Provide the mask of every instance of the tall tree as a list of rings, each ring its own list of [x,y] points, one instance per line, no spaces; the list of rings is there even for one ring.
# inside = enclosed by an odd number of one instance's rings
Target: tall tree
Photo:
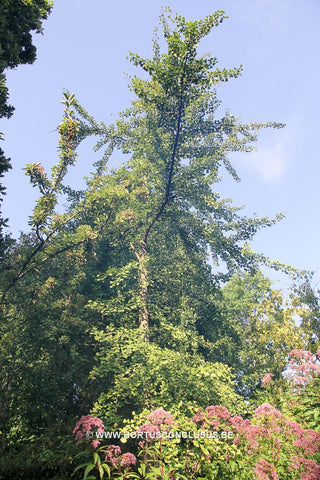
[[[123,241],[133,252],[138,263],[138,285],[139,325],[147,340],[150,324],[150,287],[153,280],[149,274],[159,262],[159,240],[164,230],[171,236],[162,239],[168,247],[177,242],[197,253],[205,265],[209,256],[214,263],[224,262],[229,273],[240,267],[250,269],[255,262],[253,253],[244,253],[243,245],[252,238],[259,228],[272,225],[276,220],[243,217],[227,200],[222,199],[212,188],[219,180],[219,172],[223,165],[237,182],[238,176],[228,158],[231,151],[250,152],[259,130],[266,127],[279,128],[283,125],[272,122],[244,124],[228,113],[218,119],[217,111],[220,104],[216,91],[218,84],[240,74],[241,67],[230,70],[217,68],[217,59],[207,55],[199,56],[197,51],[198,43],[226,18],[224,12],[218,11],[202,20],[189,21],[178,15],[173,18],[169,10],[161,15],[161,24],[167,49],[166,53],[161,53],[161,43],[156,36],[153,42],[153,57],[149,60],[132,53],[130,58],[134,65],[142,68],[148,79],[132,77],[131,88],[135,95],[131,108],[121,114],[116,124],[98,129],[95,121],[78,105],[80,129],[83,134],[94,134],[100,137],[99,145],[108,144],[106,159],[115,147],[131,157],[128,163],[111,174],[127,189],[126,215],[131,218],[131,225],[123,236]],[[165,259],[174,253],[164,245],[161,251]],[[102,160],[98,166],[97,177],[103,175],[105,164]]]

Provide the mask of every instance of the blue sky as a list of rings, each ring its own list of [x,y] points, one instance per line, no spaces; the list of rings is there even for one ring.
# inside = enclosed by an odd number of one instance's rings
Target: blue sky
[[[28,217],[31,213],[37,193],[31,186],[22,169],[26,163],[41,162],[48,170],[57,160],[57,138],[56,127],[61,120],[63,107],[60,103],[63,89],[69,89],[97,120],[113,121],[117,113],[129,105],[131,97],[125,72],[139,74],[126,59],[129,50],[148,57],[151,52],[151,38],[162,5],[167,5],[189,19],[201,18],[216,10],[225,10],[229,18],[200,45],[203,52],[210,52],[219,59],[219,66],[228,67],[243,65],[243,75],[219,87],[218,94],[223,107],[244,121],[276,121],[286,123],[286,129],[263,131],[257,146],[259,150],[251,154],[235,155],[232,159],[243,181],[238,184],[226,177],[217,187],[224,196],[234,199],[235,204],[245,205],[245,213],[256,213],[260,216],[272,216],[283,211],[287,217],[273,228],[259,232],[253,246],[264,254],[303,269],[315,270],[315,279],[320,278],[320,266],[318,240],[320,236],[319,211],[320,197],[318,140],[320,136],[319,120],[320,36],[320,0],[201,0],[178,0],[172,1],[144,0],[111,2],[107,0],[56,0],[53,11],[44,25],[44,35],[34,35],[38,59],[33,65],[20,67],[7,73],[11,103],[17,108],[11,120],[2,120],[0,128],[5,134],[5,142],[2,146],[11,158],[14,167],[6,177],[7,194],[3,203],[3,214],[9,217],[11,230],[14,236],[28,229]],[[81,187],[81,178],[89,174],[97,157],[86,144],[80,147],[80,161],[68,176],[73,187]]]

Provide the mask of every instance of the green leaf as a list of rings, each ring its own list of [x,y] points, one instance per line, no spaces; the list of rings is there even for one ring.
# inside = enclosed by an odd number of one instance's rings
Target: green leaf
[[[83,480],[86,480],[88,475],[95,467],[95,465],[91,463],[89,463],[86,468],[84,473]]]
[[[103,477],[105,472],[104,471],[103,467],[100,465],[99,464],[98,471],[99,469],[100,479],[104,478]]]
[[[110,468],[106,463],[102,463],[101,465],[104,470],[105,470],[109,478],[110,476]]]
[[[85,467],[90,463],[88,462],[84,463],[83,463],[76,467],[75,470],[74,470],[72,475],[77,471],[80,469],[84,468]]]
[[[101,465],[101,461],[99,456],[96,451],[95,453],[94,451],[93,456],[93,460],[94,464],[99,466]]]

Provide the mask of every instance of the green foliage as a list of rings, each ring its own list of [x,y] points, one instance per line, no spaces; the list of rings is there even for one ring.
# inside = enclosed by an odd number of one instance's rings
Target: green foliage
[[[46,19],[54,3],[50,0],[2,0],[2,11],[0,27],[0,38],[1,52],[0,69],[8,68],[14,68],[20,64],[33,63],[36,57],[36,50],[32,43],[32,37],[30,31],[34,30],[38,33],[42,32],[42,28],[41,24],[42,20]]]
[[[95,340],[100,343],[100,348],[97,354],[97,363],[91,373],[91,378],[96,380],[99,390],[98,398],[92,411],[103,418],[105,424],[110,426],[121,423],[124,418],[130,418],[132,411],[139,412],[146,408],[150,409],[160,407],[185,413],[211,403],[220,403],[225,402],[232,411],[238,412],[244,409],[241,398],[234,393],[231,370],[226,366],[218,363],[208,363],[198,352],[186,352],[160,347],[156,344],[157,337],[150,336],[150,344],[143,341],[139,329],[116,328],[108,328],[105,332],[95,331]]]
[[[98,165],[98,175],[103,172],[105,161],[114,147],[131,156],[129,163],[112,173],[118,176],[120,182],[127,183],[130,194],[127,207],[134,213],[134,221],[126,240],[139,251],[139,241],[156,242],[159,231],[154,230],[160,220],[162,229],[174,223],[176,234],[183,235],[185,242],[203,247],[203,255],[210,255],[214,261],[224,260],[231,271],[240,266],[251,268],[253,260],[242,254],[241,244],[251,239],[259,228],[271,225],[274,221],[266,219],[246,219],[237,214],[238,209],[230,206],[228,200],[221,200],[212,188],[219,178],[218,171],[223,165],[236,180],[237,176],[228,158],[229,153],[235,151],[251,151],[259,130],[266,127],[279,128],[283,125],[272,122],[243,125],[234,116],[227,114],[220,119],[214,118],[219,104],[215,88],[220,81],[240,75],[239,69],[221,71],[215,67],[217,59],[197,56],[197,43],[222,21],[225,15],[221,12],[217,12],[202,21],[188,22],[182,17],[161,16],[162,24],[168,48],[168,52],[161,55],[159,42],[154,38],[154,55],[152,59],[145,59],[131,53],[131,61],[149,74],[150,80],[143,80],[136,77],[132,78],[131,88],[135,95],[132,108],[122,113],[116,124],[107,128],[97,124],[78,103],[75,104],[79,117],[80,131],[89,135],[97,135],[101,138],[97,147],[108,144],[107,154]]]
[[[85,211],[81,204],[70,213],[58,213],[56,209],[60,194],[63,189],[63,181],[69,167],[76,159],[74,138],[77,131],[77,122],[72,119],[72,95],[66,93],[64,118],[61,124],[59,147],[60,160],[49,177],[39,163],[26,166],[32,185],[39,188],[40,195],[30,221],[32,232],[28,235],[22,235],[19,241],[7,245],[6,256],[1,265],[1,277],[0,286],[2,298],[0,317],[1,342],[0,347],[1,365],[0,416],[2,449],[24,443],[33,435],[47,431],[52,424],[56,425],[55,435],[66,433],[65,429],[72,416],[77,416],[84,403],[90,403],[90,394],[85,388],[92,365],[94,350],[92,343],[87,343],[89,325],[86,318],[81,318],[86,301],[81,292],[85,265],[88,254],[86,245],[98,235],[90,226],[80,221]]]
[[[285,415],[301,424],[304,428],[314,430],[320,432],[320,393],[319,395],[320,377],[315,377],[303,387],[294,386],[287,380],[282,379],[272,381],[262,390],[256,393],[255,404],[262,401],[273,402]]]
[[[259,229],[270,226],[282,218],[245,218],[229,200],[220,198],[215,186],[219,179],[221,169],[226,169],[235,180],[239,179],[229,160],[230,152],[251,152],[259,131],[264,128],[280,128],[284,126],[273,122],[244,124],[228,113],[217,119],[219,104],[216,88],[219,83],[239,75],[242,68],[226,70],[217,68],[217,60],[209,56],[197,56],[198,42],[224,20],[225,14],[219,11],[199,21],[188,22],[181,16],[172,16],[169,10],[160,18],[167,50],[163,53],[157,37],[153,40],[153,56],[150,60],[131,53],[130,60],[147,74],[147,79],[132,77],[130,87],[134,95],[131,108],[120,114],[116,123],[108,127],[103,123],[98,124],[74,99],[79,142],[91,134],[99,138],[96,148],[107,147],[94,176],[89,182],[89,190],[94,186],[100,191],[95,200],[102,204],[101,194],[108,192],[112,184],[123,189],[125,202],[116,211],[115,219],[118,230],[115,237],[104,240],[121,252],[121,261],[117,264],[117,254],[112,261],[112,271],[117,277],[116,268],[123,269],[126,262],[131,265],[134,257],[137,262],[136,278],[129,274],[118,286],[116,296],[104,293],[90,305],[102,313],[107,323],[136,323],[143,331],[144,340],[149,340],[150,328],[157,327],[161,336],[162,325],[188,324],[207,338],[213,339],[212,316],[216,286],[238,270],[253,271],[261,263],[269,260],[250,251],[247,244]],[[130,156],[128,162],[106,174],[106,164],[115,150]],[[224,272],[214,272],[208,265],[208,258],[215,269],[223,268]],[[103,213],[101,208],[94,221]],[[194,295],[190,298],[190,287]]]
[[[232,366],[237,375],[238,390],[245,395],[250,395],[259,384],[260,379],[267,371],[279,378],[288,361],[288,353],[295,348],[304,348],[306,344],[303,330],[297,323],[297,318],[301,313],[301,309],[297,302],[295,297],[286,300],[281,292],[271,288],[271,282],[260,271],[253,275],[236,275],[225,286],[222,290],[222,297],[219,303],[220,307],[221,325],[218,340],[215,347],[221,360]]]
[[[71,213],[58,213],[56,210],[60,196],[64,191],[63,181],[69,167],[74,165],[77,157],[75,149],[78,143],[76,139],[78,130],[78,123],[73,117],[73,112],[70,108],[73,102],[73,96],[68,91],[65,95],[65,104],[64,117],[59,127],[60,136],[58,148],[60,160],[52,169],[50,179],[40,163],[28,164],[25,169],[33,187],[39,188],[41,195],[38,199],[29,223],[32,228],[32,234],[28,236],[22,236],[20,243],[13,249],[9,265],[5,260],[1,266],[2,274],[0,285],[1,299],[5,299],[9,290],[27,274],[32,271],[37,270],[41,264],[62,253],[96,238],[98,232],[93,230],[90,225],[74,221],[81,218],[86,210],[81,203],[75,207]]]
[[[15,108],[7,103],[9,97],[8,88],[6,85],[6,76],[2,73],[0,73],[0,118],[7,117],[5,118],[10,118],[12,115]]]
[[[313,288],[311,283],[312,277],[310,277],[303,282],[294,286],[291,292],[292,300],[299,311],[299,316],[301,320],[301,327],[303,330],[307,345],[307,349],[312,351],[316,350],[320,342],[320,297],[319,295],[320,291]]]
[[[31,31],[42,33],[42,20],[46,19],[51,10],[53,3],[51,0],[2,0],[1,5],[0,34],[0,51],[1,97],[0,111],[1,115],[9,117],[12,113],[12,107],[7,106],[6,102],[7,92],[7,88],[5,85],[5,78],[3,74],[4,70],[8,68],[14,68],[21,64],[29,64],[34,62],[36,58],[36,49],[32,42],[32,36]]]
[[[12,293],[1,307],[0,328],[1,341],[0,348],[1,378],[0,401],[0,418],[3,446],[24,445],[32,435],[40,435],[53,429],[52,436],[65,435],[72,425],[72,418],[76,418],[84,405],[90,403],[90,394],[86,387],[94,353],[94,346],[87,341],[88,323],[80,317],[84,307],[84,299],[79,291],[83,277],[82,270],[84,261],[83,250],[79,250],[71,255],[63,255],[59,262],[52,262],[48,270],[42,269],[41,274],[29,274],[28,279]]]

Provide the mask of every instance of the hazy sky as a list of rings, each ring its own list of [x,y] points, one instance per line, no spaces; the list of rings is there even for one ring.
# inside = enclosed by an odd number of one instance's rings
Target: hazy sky
[[[286,128],[281,130],[268,130],[262,134],[255,153],[234,155],[232,159],[242,181],[238,184],[227,178],[215,188],[239,205],[246,205],[245,212],[249,214],[256,213],[260,216],[273,216],[280,211],[286,214],[286,219],[271,229],[260,231],[253,246],[264,254],[301,268],[316,271],[316,278],[320,278],[319,241],[320,234],[319,215],[320,192],[318,143],[320,135],[319,119],[320,37],[320,0],[178,0],[174,1],[144,0],[111,2],[107,0],[56,0],[53,11],[44,25],[44,36],[36,35],[34,39],[37,49],[37,60],[33,65],[20,67],[8,73],[8,83],[11,103],[17,108],[11,120],[2,120],[0,128],[5,134],[5,142],[2,146],[11,158],[14,168],[6,176],[7,194],[3,203],[3,214],[9,217],[11,230],[14,236],[28,229],[28,217],[32,210],[37,192],[31,186],[22,169],[26,163],[41,162],[48,170],[57,160],[57,138],[56,127],[61,120],[63,107],[60,103],[63,89],[69,89],[97,120],[112,121],[118,112],[129,106],[131,97],[125,72],[139,74],[125,58],[130,50],[149,57],[151,51],[151,38],[162,5],[167,5],[189,19],[201,18],[216,10],[224,10],[230,17],[201,44],[201,52],[210,52],[219,59],[219,66],[228,67],[243,65],[243,76],[223,84],[217,91],[223,107],[244,121],[276,121],[286,123]],[[81,146],[79,162],[68,177],[72,186],[80,187],[82,177],[90,174],[92,163],[99,157],[91,152],[91,144]]]

